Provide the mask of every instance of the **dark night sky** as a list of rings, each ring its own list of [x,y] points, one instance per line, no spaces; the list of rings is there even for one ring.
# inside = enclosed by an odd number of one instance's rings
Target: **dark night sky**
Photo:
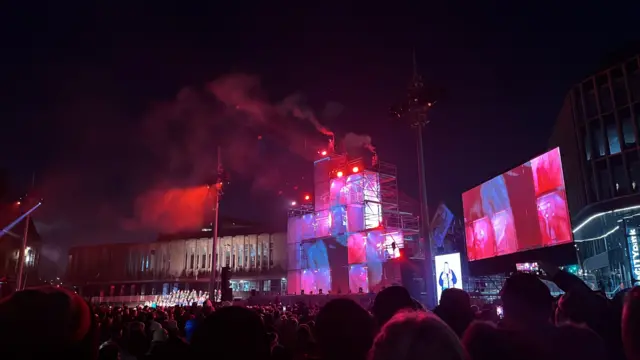
[[[304,94],[304,109],[313,109],[321,122],[341,137],[348,132],[370,135],[382,159],[398,164],[400,187],[417,198],[414,137],[404,125],[387,118],[388,107],[402,98],[411,75],[411,48],[417,49],[419,67],[428,83],[446,88],[448,94],[433,112],[427,140],[429,193],[432,206],[442,200],[459,213],[461,192],[543,151],[567,88],[597,68],[603,56],[640,36],[637,24],[640,2],[606,2],[606,6],[588,6],[586,2],[566,1],[532,7],[506,2],[507,6],[492,7],[476,1],[442,2],[422,8],[329,7],[322,9],[309,6],[278,8],[243,3],[234,8],[215,5],[136,5],[65,5],[59,2],[37,8],[24,3],[2,11],[2,101],[0,106],[3,134],[0,163],[10,174],[15,195],[27,188],[34,170],[38,191],[47,202],[36,218],[46,241],[61,246],[120,241],[146,241],[152,239],[153,227],[126,231],[124,221],[136,217],[132,206],[140,195],[155,187],[192,185],[204,181],[215,159],[216,143],[235,144],[228,161],[238,161],[222,207],[228,215],[284,225],[284,202],[293,196],[293,185],[308,186],[301,178],[312,166],[286,151],[290,139],[319,138],[310,123],[300,120],[286,130],[277,130],[280,120],[235,114],[219,102],[214,105],[211,89],[221,85],[234,101],[256,79],[261,79],[261,91],[250,88],[250,99],[259,99],[260,109],[275,109],[285,97],[295,93]],[[267,184],[255,185],[265,169],[276,172]],[[185,119],[182,125],[169,124],[166,114]],[[289,186],[273,182],[290,175]],[[225,81],[213,82],[228,74],[237,74]]]

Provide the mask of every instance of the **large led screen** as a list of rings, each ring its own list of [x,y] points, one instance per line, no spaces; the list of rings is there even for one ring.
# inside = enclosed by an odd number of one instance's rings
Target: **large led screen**
[[[439,304],[439,302],[443,291],[450,288],[464,289],[463,288],[460,253],[452,253],[450,254],[435,256],[436,277],[437,289],[437,299]]]
[[[469,260],[477,260],[544,247],[570,243],[572,239],[572,235],[559,147],[548,152],[524,164],[494,178],[462,194],[467,251]]]

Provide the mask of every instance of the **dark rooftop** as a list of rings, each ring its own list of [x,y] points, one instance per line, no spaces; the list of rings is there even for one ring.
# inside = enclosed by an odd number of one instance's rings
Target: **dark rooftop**
[[[272,233],[285,231],[285,229],[278,229],[274,227],[269,227],[262,224],[255,223],[233,218],[220,216],[219,225],[218,236],[233,236],[249,234]],[[202,230],[184,231],[176,233],[164,234],[159,234],[158,241],[168,241],[193,238],[212,237],[212,225],[205,225]]]

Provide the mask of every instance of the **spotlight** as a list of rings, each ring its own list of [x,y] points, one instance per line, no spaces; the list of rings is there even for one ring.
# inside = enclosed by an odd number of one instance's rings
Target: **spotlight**
[[[327,154],[327,151],[323,151],[325,150],[321,151],[321,155],[324,156],[328,155]]]
[[[304,199],[306,200],[310,200],[310,195],[305,195]]]
[[[336,174],[338,178],[342,177],[343,176],[343,172],[342,171],[338,171]]]
[[[296,206],[297,204],[297,202],[296,201],[292,201],[291,204],[291,206]]]
[[[354,168],[353,166],[352,172],[355,173],[359,172],[359,167],[355,166]]]

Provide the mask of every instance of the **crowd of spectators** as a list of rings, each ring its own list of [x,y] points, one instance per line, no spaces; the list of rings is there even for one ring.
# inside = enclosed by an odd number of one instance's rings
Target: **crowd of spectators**
[[[300,302],[285,309],[279,304],[256,306],[234,306],[229,303],[213,304],[207,301],[202,306],[146,307],[91,306],[75,293],[56,287],[33,288],[14,293],[0,302],[0,339],[1,359],[79,359],[130,360],[180,359],[375,360],[402,360],[423,359],[446,360],[496,360],[509,359],[526,360],[581,359],[640,360],[640,287],[620,292],[612,299],[593,291],[579,279],[557,268],[546,267],[546,276],[565,292],[559,299],[553,298],[548,288],[535,274],[515,273],[507,279],[500,294],[503,318],[490,306],[480,308],[471,305],[469,294],[459,289],[448,289],[443,292],[440,303],[433,311],[424,310],[402,286],[388,287],[377,294],[369,310],[348,298],[333,299],[321,307]]]

